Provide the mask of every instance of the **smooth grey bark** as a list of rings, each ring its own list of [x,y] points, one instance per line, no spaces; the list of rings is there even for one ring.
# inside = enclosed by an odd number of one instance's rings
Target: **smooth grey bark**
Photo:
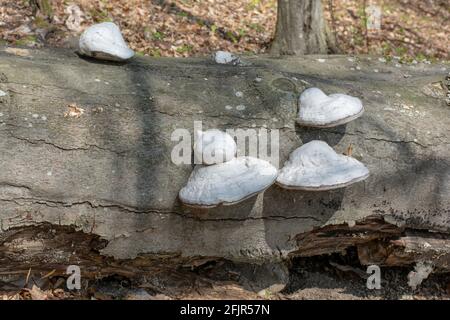
[[[325,54],[330,46],[334,48],[334,42],[329,40],[332,39],[331,34],[328,29],[323,14],[323,9],[321,0],[278,0],[276,32],[271,48],[271,53],[279,55]]]
[[[242,57],[243,66],[218,65],[206,59],[136,58],[125,64],[105,63],[83,59],[66,50],[15,50],[0,48],[0,90],[7,94],[0,97],[0,205],[0,261],[4,272],[20,265],[27,271],[27,261],[49,268],[78,259],[87,265],[102,265],[125,272],[123,265],[117,266],[117,259],[176,257],[180,259],[217,258],[251,262],[281,261],[296,255],[306,256],[342,251],[351,246],[364,247],[368,242],[402,239],[412,230],[422,231],[420,237],[448,238],[450,231],[450,113],[441,83],[446,75],[446,65],[422,64],[398,67],[369,57],[358,57],[357,61],[341,56],[313,56],[279,59],[263,57]],[[324,140],[340,153],[353,146],[353,156],[367,165],[372,175],[367,180],[344,189],[326,192],[288,191],[272,185],[266,192],[237,205],[207,210],[195,210],[182,206],[177,196],[192,171],[192,165],[175,165],[171,160],[171,150],[179,141],[171,141],[171,133],[178,128],[186,128],[192,135],[194,122],[202,120],[204,129],[266,128],[280,131],[280,166],[295,148],[311,140]],[[303,128],[295,124],[298,95],[308,86],[318,86],[327,93],[347,93],[362,99],[366,111],[362,117],[344,126],[322,129]],[[85,110],[79,117],[65,117],[69,105],[74,103]],[[426,258],[433,260],[428,251]]]

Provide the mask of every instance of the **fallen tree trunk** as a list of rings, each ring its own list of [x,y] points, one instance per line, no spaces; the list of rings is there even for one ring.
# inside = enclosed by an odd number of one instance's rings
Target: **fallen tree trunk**
[[[0,250],[1,272],[26,271],[30,265],[51,271],[58,265],[78,263],[112,273],[127,270],[121,259],[149,258],[161,262],[166,257],[176,257],[181,264],[196,258],[219,258],[250,262],[281,261],[295,255],[314,255],[341,251],[350,246],[361,248],[379,241],[401,241],[407,231],[419,231],[431,238],[437,231],[441,240],[450,235],[450,109],[445,102],[445,91],[440,82],[446,76],[446,66],[420,64],[400,67],[363,56],[357,60],[342,56],[278,59],[246,57],[242,66],[217,65],[206,59],[159,59],[137,58],[126,64],[101,63],[80,58],[74,53],[62,50],[20,50],[2,48],[0,52],[0,89],[5,93],[0,99],[0,141],[2,169],[0,173]],[[194,121],[202,120],[204,128],[259,128],[265,126],[280,133],[280,166],[291,152],[303,143],[317,139],[324,140],[340,153],[351,147],[353,156],[365,163],[372,175],[365,181],[343,189],[325,192],[288,191],[272,185],[265,193],[234,206],[205,210],[196,210],[180,205],[177,195],[192,171],[192,165],[174,165],[171,160],[171,150],[178,142],[170,140],[173,129],[184,128],[193,131]],[[344,126],[324,129],[307,129],[295,125],[298,94],[307,86],[318,86],[327,93],[340,92],[360,97],[367,109],[363,117]],[[365,255],[363,262],[374,262]],[[432,255],[426,255],[428,261],[436,258]]]

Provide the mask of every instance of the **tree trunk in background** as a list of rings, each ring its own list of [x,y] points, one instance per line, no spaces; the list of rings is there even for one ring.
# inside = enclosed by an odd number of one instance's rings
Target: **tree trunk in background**
[[[31,0],[29,1],[34,17],[38,12],[45,18],[51,20],[53,13],[52,5],[50,0]]]
[[[293,55],[314,54],[321,53],[326,54],[329,47],[334,47],[334,41],[329,41],[333,38],[327,28],[323,13],[322,4],[320,0],[278,0],[278,7],[276,31],[275,38],[272,44],[271,53],[285,55]]]

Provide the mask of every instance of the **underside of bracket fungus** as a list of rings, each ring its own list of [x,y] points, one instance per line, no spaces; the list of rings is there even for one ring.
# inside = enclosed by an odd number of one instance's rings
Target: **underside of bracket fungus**
[[[225,51],[218,51],[213,54],[213,57],[216,63],[220,64],[224,64],[237,65],[240,63],[240,58],[237,56],[229,52]]]
[[[129,48],[123,38],[120,30],[118,26],[111,22],[103,22],[105,23],[96,24],[86,29],[79,39],[79,49],[81,54],[95,58],[100,59],[114,61],[123,61],[129,59],[134,56],[134,51]]]
[[[331,127],[341,125],[349,122],[357,118],[363,114],[364,110],[361,100],[355,97],[343,94],[331,94],[327,96],[323,91],[317,88],[309,88],[302,93],[299,100],[299,114],[296,122],[303,126],[320,127]]]
[[[215,207],[221,205],[232,205],[242,201],[265,190],[275,182],[277,175],[277,169],[267,161],[251,157],[239,157],[223,163],[210,166],[206,166],[200,165],[196,166],[191,175],[186,186],[180,190],[179,195],[181,201],[188,206],[208,208]]]
[[[316,191],[328,190],[345,187],[356,182],[361,181],[369,176],[369,171],[361,162],[351,157],[338,154],[325,142],[314,140],[298,148],[291,153],[288,160],[280,171],[277,180],[277,184],[284,188],[289,189]]]
[[[209,165],[222,163],[233,159],[236,153],[237,148],[236,143],[231,135],[216,129],[211,129],[206,131],[202,131],[198,130],[196,133],[196,141],[194,145],[194,155],[197,163],[201,163]]]

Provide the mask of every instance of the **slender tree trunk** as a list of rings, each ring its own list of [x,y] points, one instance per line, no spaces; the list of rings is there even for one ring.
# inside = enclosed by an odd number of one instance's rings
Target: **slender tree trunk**
[[[41,15],[47,19],[51,20],[53,13],[52,5],[50,0],[30,0],[30,4],[32,8],[33,15],[35,15],[39,12]]]
[[[329,41],[331,34],[327,28],[324,18],[322,4],[320,0],[278,0],[278,4],[277,21],[275,38],[272,44],[271,53],[285,55],[298,55],[320,53],[327,53],[330,45],[334,47],[334,41]]]

